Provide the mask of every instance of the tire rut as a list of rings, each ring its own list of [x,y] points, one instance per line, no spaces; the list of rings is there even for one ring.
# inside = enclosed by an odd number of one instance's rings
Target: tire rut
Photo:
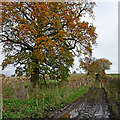
[[[98,80],[89,90],[86,94],[87,95],[82,95],[84,96],[73,103],[73,104],[68,107],[60,113],[57,114],[51,117],[52,118],[67,118],[71,119],[70,118],[78,120],[81,119],[96,119],[100,118],[107,119],[105,118],[110,119],[110,116],[111,112],[110,112],[108,103],[107,99],[106,94],[103,87],[102,87],[100,82],[98,83],[97,84]]]

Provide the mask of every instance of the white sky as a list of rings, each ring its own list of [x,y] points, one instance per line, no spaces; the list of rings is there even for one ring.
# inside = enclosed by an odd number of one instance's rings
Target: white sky
[[[108,2],[100,3],[99,1],[98,6],[95,10],[96,14],[96,19],[95,23],[97,28],[98,37],[97,42],[98,40],[98,46],[94,51],[93,56],[97,57],[98,58],[104,57],[108,59],[112,62],[111,68],[112,69],[107,72],[112,73],[118,73],[118,2]]]
[[[98,44],[97,48],[95,48],[93,52],[93,56],[97,58],[106,58],[110,60],[113,64],[111,66],[111,70],[105,72],[110,73],[118,73],[118,2],[117,2],[118,0],[93,0],[95,1],[96,1],[97,7],[96,6],[94,10],[95,16],[96,16],[94,21],[93,22],[96,27],[97,27],[96,31],[98,34],[97,42]],[[9,66],[6,70],[3,71],[2,72],[0,68],[0,74],[3,73],[7,75],[8,76],[14,73],[14,68],[13,68]],[[76,57],[74,67],[71,71],[75,70],[79,67],[79,63],[77,58]],[[3,55],[1,55],[1,47],[0,50],[0,65],[3,59]]]
[[[96,27],[96,31],[98,35],[97,41],[98,45],[97,48],[94,49],[93,53],[93,57],[100,58],[105,58],[111,61],[112,62],[111,69],[105,72],[108,73],[118,73],[118,4],[117,0],[96,0],[97,8],[96,6],[94,10],[95,16],[96,16],[94,21],[93,22]],[[70,71],[76,70],[77,67],[78,69],[78,65],[79,63],[77,58],[76,58],[74,63],[75,63],[73,70]]]

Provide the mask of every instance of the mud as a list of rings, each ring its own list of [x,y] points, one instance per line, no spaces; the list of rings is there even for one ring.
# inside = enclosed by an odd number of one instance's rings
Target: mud
[[[85,95],[81,98],[80,98],[71,105],[70,105],[65,109],[63,109],[60,113],[60,111],[55,113],[54,115],[49,118],[66,118],[79,120],[80,119],[97,119],[95,118],[99,119],[99,118],[106,119],[108,119],[106,120],[111,119],[111,112],[108,102],[107,97],[105,91],[102,86],[100,82],[99,85],[95,83],[86,94],[87,95]]]

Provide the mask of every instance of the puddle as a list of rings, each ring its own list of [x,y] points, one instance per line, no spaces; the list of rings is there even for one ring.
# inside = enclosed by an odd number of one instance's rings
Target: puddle
[[[59,118],[74,118],[78,120],[81,118],[94,118],[92,119],[97,118],[102,118],[109,119],[110,114],[108,104],[106,101],[105,93],[104,93],[103,89],[98,89],[100,90],[100,94],[98,98],[94,101],[91,100],[90,102],[87,97],[84,101],[82,101],[76,105],[74,106],[68,111],[63,115]],[[94,91],[95,95],[94,93],[93,98],[96,94]]]
[[[66,118],[109,118],[110,112],[109,114],[108,107],[107,105],[101,106],[103,105],[95,105],[93,106],[84,104],[83,102],[81,105],[80,103],[77,107],[66,113],[65,114],[62,118],[64,117],[64,118],[68,117]]]
[[[54,118],[63,118],[79,120],[82,119],[105,119],[109,120],[111,118],[111,114],[109,108],[106,94],[104,90],[101,85],[96,84],[90,89],[89,89],[88,93],[82,98],[78,100],[72,104],[66,109],[62,112],[57,114],[57,113],[52,117]]]

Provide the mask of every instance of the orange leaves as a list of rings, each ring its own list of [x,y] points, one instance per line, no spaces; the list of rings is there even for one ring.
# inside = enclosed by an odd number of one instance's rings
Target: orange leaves
[[[92,14],[93,4],[95,3],[87,3],[87,7],[83,8],[86,2],[80,1],[80,3],[74,2],[75,3],[64,2],[66,3],[58,2],[22,2],[18,3],[18,2],[3,3],[3,16],[4,24],[8,23],[8,25],[12,23],[9,30],[8,31],[9,35],[14,35],[16,39],[15,42],[19,42],[18,46],[22,46],[22,50],[18,52],[24,51],[24,53],[30,53],[30,55],[28,55],[28,61],[32,58],[36,59],[36,61],[42,63],[46,62],[45,59],[51,60],[50,63],[51,64],[58,66],[60,65],[61,68],[66,69],[70,69],[64,66],[70,66],[73,64],[73,60],[74,54],[73,56],[72,50],[78,53],[83,53],[87,56],[92,49],[92,44],[96,43],[96,38],[97,36],[95,32],[95,27],[91,26],[86,22],[81,22],[81,17],[86,14],[82,14],[84,13],[88,13]],[[79,12],[83,9],[83,13],[79,16]],[[19,59],[23,59],[23,62],[25,56],[21,56],[23,57],[19,57]],[[83,65],[87,68],[87,64]],[[62,72],[64,71],[63,69]]]
[[[61,27],[61,22],[59,20],[55,19],[52,20],[53,26],[55,29],[60,29]]]
[[[40,37],[36,39],[35,38],[36,43],[35,50],[37,50],[38,53],[40,50],[40,52],[43,51],[44,53],[45,47],[45,46],[47,38],[46,36],[42,36]]]
[[[88,23],[82,22],[84,23],[78,23],[78,25],[80,28],[87,29],[88,27]]]
[[[55,11],[54,13],[53,11],[52,16],[56,16]]]
[[[39,14],[35,11],[34,11],[30,14],[35,17]]]
[[[80,37],[82,36],[81,33],[78,33],[78,37],[82,38]]]
[[[81,61],[81,67],[85,69],[89,69],[88,65],[83,61]]]
[[[39,50],[41,49],[37,49],[37,46],[34,50],[34,54],[35,54],[37,59],[41,61],[41,62],[45,60],[44,59],[46,58],[46,53],[43,51],[44,49]]]
[[[65,53],[64,50],[62,46],[60,46],[59,49],[59,54],[64,54]]]
[[[36,45],[34,49],[35,51],[35,53],[37,57],[40,61],[44,61],[44,59],[45,59],[47,55],[52,55],[53,50],[55,54],[56,48],[55,50],[56,43],[57,42],[53,41],[52,40],[47,38],[47,36],[42,36],[38,38],[34,41],[36,41]]]
[[[81,67],[85,70],[90,74],[93,74],[98,73],[99,75],[103,75],[105,72],[105,70],[110,69],[110,65],[112,65],[108,63],[112,63],[108,60],[103,58],[100,59],[92,58],[87,59],[87,57],[85,60],[81,62]]]
[[[39,3],[38,2],[34,2],[34,5],[32,7],[33,9],[37,9],[39,7]]]
[[[47,40],[47,36],[42,36],[40,37],[36,39],[35,38],[36,44],[38,44],[42,42],[44,44]]]

